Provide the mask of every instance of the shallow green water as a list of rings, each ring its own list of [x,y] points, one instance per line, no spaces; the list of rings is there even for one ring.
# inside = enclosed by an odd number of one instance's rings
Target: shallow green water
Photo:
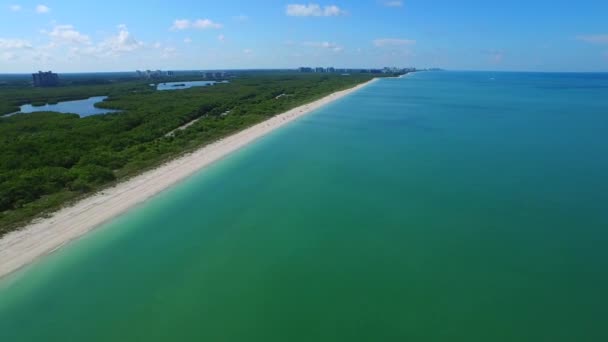
[[[55,254],[0,282],[0,341],[535,341],[608,341],[608,75],[576,74],[445,73],[419,73],[403,79],[385,79],[298,121],[239,152]]]

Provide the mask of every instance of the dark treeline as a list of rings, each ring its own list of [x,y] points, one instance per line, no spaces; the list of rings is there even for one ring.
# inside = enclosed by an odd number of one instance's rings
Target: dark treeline
[[[10,85],[0,86],[0,115],[16,112],[19,110],[19,106],[25,104],[31,104],[35,106],[40,106],[48,103],[52,104],[64,101],[84,99],[94,96],[108,95],[111,96],[118,96],[126,93],[151,91],[151,87],[147,83],[135,81],[127,82],[122,82],[101,84],[100,80],[100,84],[86,85],[71,84],[68,86],[45,88],[35,88],[28,85],[19,86],[17,85]]]
[[[105,73],[101,74],[60,74],[60,87],[44,88],[38,88],[32,87],[31,75],[21,75],[8,78],[4,76],[5,81],[0,81],[0,115],[17,112],[20,105],[27,104],[38,106],[64,101],[85,99],[94,96],[106,95],[110,96],[136,92],[149,92],[153,89],[149,84],[168,82],[202,80],[200,73],[188,73],[180,74],[170,77],[163,77],[152,79],[140,79],[133,73]]]
[[[45,113],[22,114],[0,118],[0,226],[0,236],[42,213],[55,209],[66,202],[157,165],[166,160],[240,130],[286,110],[370,79],[371,75],[317,75],[270,74],[266,75],[244,75],[226,84],[173,91],[156,91],[145,82],[125,82],[109,85],[72,86],[43,89],[15,88],[9,92],[2,92],[1,103],[6,107],[28,100],[35,101],[53,102],[96,95],[109,95],[109,99],[99,105],[105,108],[120,109],[124,112],[83,118],[73,114]],[[200,119],[186,129],[167,135],[177,128],[196,119]],[[281,94],[290,95],[277,98]]]

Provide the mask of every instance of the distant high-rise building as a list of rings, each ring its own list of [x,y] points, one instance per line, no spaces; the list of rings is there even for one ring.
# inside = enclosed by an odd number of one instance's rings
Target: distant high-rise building
[[[175,74],[171,71],[168,71],[164,72],[160,70],[153,71],[151,70],[147,70],[143,71],[137,70],[136,73],[140,78],[149,79],[160,78],[166,76],[172,76]]]
[[[33,83],[35,87],[50,87],[57,86],[59,83],[59,79],[58,74],[54,73],[51,72],[51,71],[45,72],[40,71],[37,73],[32,74],[33,79]]]

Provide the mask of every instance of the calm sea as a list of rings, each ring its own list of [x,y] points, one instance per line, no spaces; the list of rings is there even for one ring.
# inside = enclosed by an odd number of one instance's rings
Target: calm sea
[[[608,74],[555,74],[430,72],[414,74],[402,79],[385,79],[326,107],[236,153],[59,252],[0,282],[0,341],[292,341],[484,341],[608,341]]]

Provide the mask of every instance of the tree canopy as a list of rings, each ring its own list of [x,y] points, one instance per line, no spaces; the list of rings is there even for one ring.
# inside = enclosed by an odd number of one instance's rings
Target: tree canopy
[[[128,81],[111,84],[100,84],[39,89],[26,87],[14,87],[2,90],[0,113],[14,112],[16,106],[29,102],[39,103],[54,102],[104,95],[110,96],[99,107],[123,110],[122,112],[81,118],[77,115],[45,112],[0,117],[0,236],[42,213],[55,209],[69,201],[155,166],[182,153],[197,148],[264,120],[279,113],[370,79],[371,75],[359,75],[270,73],[266,74],[243,74],[229,82],[207,87],[197,87],[184,90],[158,91],[143,81]],[[182,130],[176,129],[196,119],[195,123]]]

